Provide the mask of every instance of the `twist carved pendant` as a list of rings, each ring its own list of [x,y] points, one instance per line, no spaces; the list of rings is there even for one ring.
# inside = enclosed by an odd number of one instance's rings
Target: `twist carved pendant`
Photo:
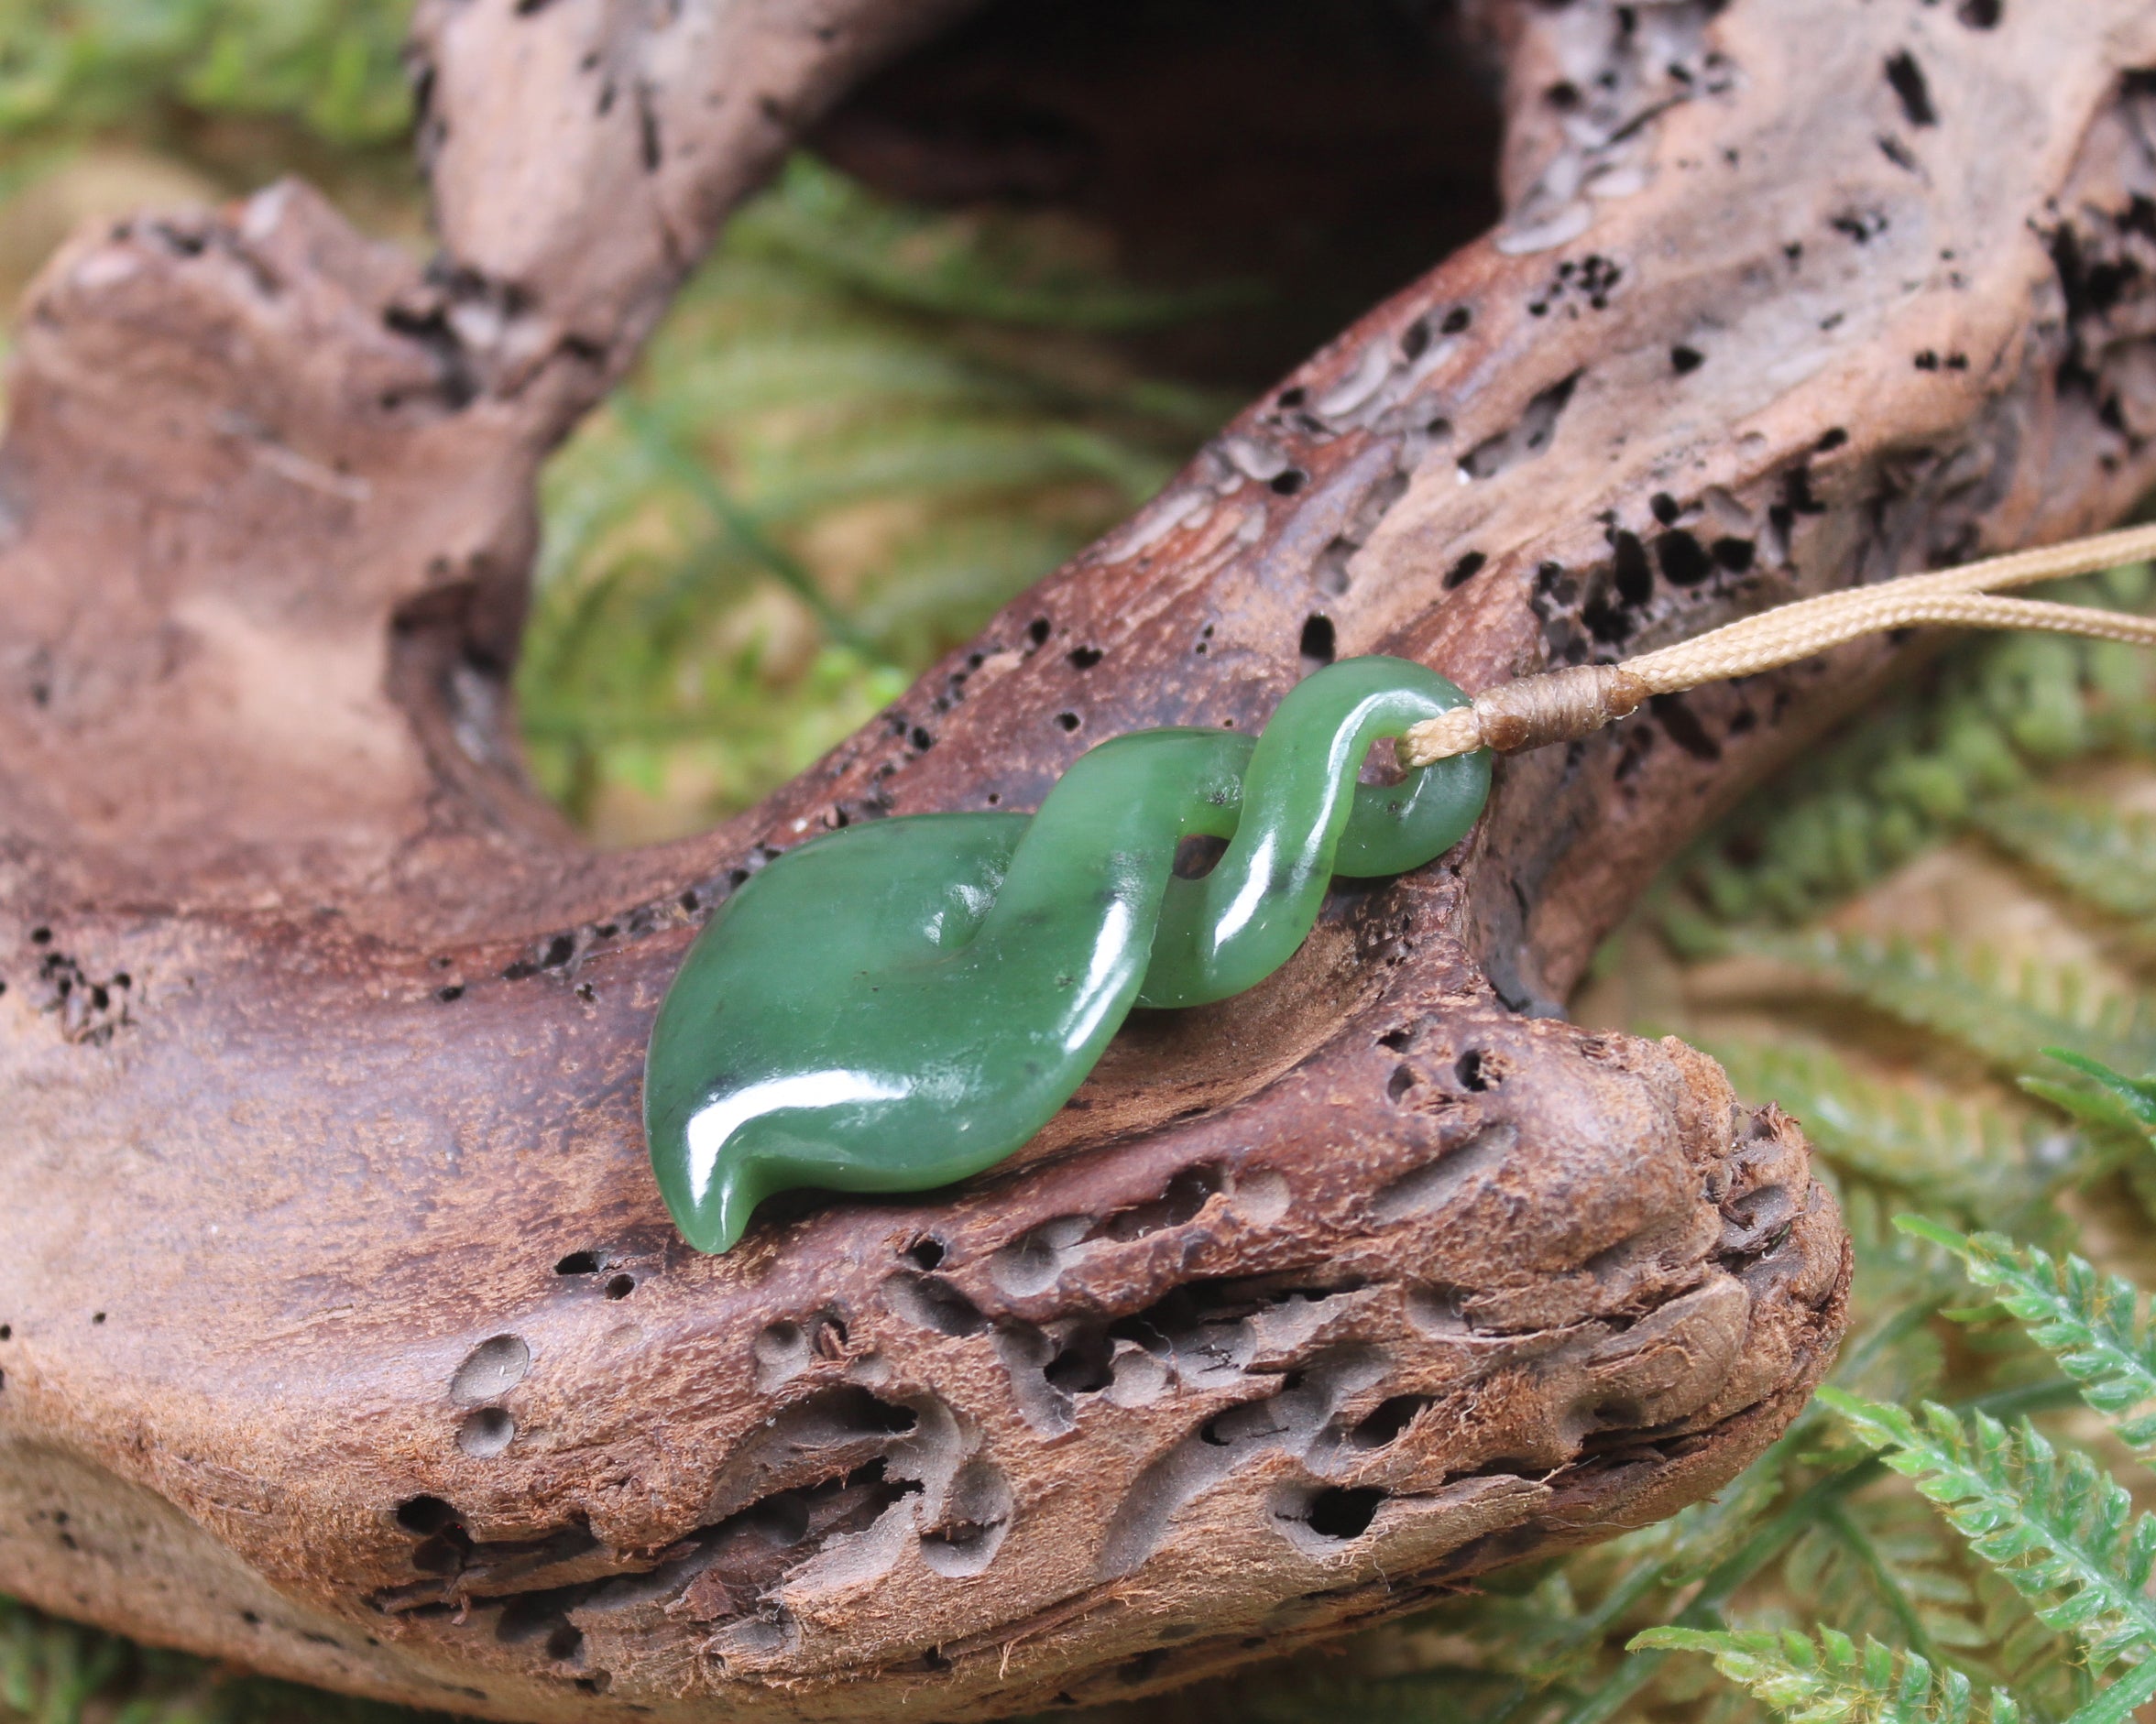
[[[1356,782],[1370,745],[1466,702],[1453,683],[1407,660],[1373,656],[1337,662],[1295,687],[1258,739],[1222,730],[1172,728],[1136,732],[1099,745],[1072,764],[1034,815],[982,813],[899,817],[830,833],[782,856],[741,887],[696,940],[661,1008],[647,1054],[644,1121],[658,1184],[681,1232],[700,1250],[728,1250],[764,1196],[793,1187],[885,1193],[929,1189],[987,1169],[1023,1146],[1076,1091],[1133,1007],[1195,1006],[1242,992],[1282,966],[1311,932],[1331,876],[1386,877],[1428,863],[1465,835],[1487,800],[1490,757],[1480,751],[1416,769],[1395,786]],[[1230,841],[1215,867],[1196,880],[1175,876],[1177,843],[1197,834]]]

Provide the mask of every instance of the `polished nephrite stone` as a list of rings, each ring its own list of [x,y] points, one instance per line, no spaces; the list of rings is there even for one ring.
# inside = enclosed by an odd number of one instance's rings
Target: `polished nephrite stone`
[[[1019,1150],[1068,1100],[1133,1007],[1181,1007],[1220,999],[1248,988],[1285,963],[1311,932],[1331,875],[1389,876],[1428,863],[1465,835],[1486,801],[1491,775],[1486,753],[1445,759],[1388,786],[1356,782],[1371,744],[1466,701],[1455,685],[1410,661],[1373,656],[1337,662],[1295,687],[1260,737],[1180,727],[1134,733],[1100,744],[1074,762],[1035,814],[960,813],[894,818],[832,832],[780,857],[740,888],[695,943],[657,1017],[646,1064],[645,1125],[659,1186],[684,1236],[701,1250],[727,1250],[764,1196],[796,1186],[872,1193],[929,1189],[983,1170]],[[1177,843],[1196,834],[1230,841],[1202,878],[1176,876]]]

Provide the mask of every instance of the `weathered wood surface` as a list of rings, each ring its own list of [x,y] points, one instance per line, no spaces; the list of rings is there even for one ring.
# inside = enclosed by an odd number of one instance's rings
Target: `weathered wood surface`
[[[643,1165],[636,1108],[642,1035],[694,928],[761,857],[844,817],[1031,803],[1080,747],[1139,724],[1259,724],[1314,650],[1406,652],[1465,683],[1671,639],[1784,597],[2115,520],[2151,476],[2156,262],[2156,15],[2130,0],[1486,5],[1471,22],[1509,67],[1505,224],[1359,323],[1236,421],[1139,518],[1014,605],[878,722],[759,811],[688,844],[611,857],[584,852],[521,787],[504,719],[542,452],[619,370],[727,205],[849,78],[951,9],[915,3],[678,6],[439,0],[421,19],[447,267],[424,280],[298,187],[84,236],[42,275],[21,317],[0,504],[0,1587],[58,1609],[292,1676],[510,1719],[977,1717],[1147,1690],[1411,1607],[1486,1566],[1658,1516],[1725,1480],[1787,1422],[1826,1365],[1842,1321],[1845,1241],[1789,1120],[1739,1106],[1712,1064],[1677,1044],[1585,1033],[1551,1015],[1602,933],[1697,823],[1887,671],[1884,646],[1669,704],[1587,744],[1506,763],[1484,826],[1449,861],[1387,888],[1341,893],[1303,957],[1251,998],[1133,1029],[1052,1134],[1017,1164],[934,1201],[798,1203],[718,1260],[674,1244]]]

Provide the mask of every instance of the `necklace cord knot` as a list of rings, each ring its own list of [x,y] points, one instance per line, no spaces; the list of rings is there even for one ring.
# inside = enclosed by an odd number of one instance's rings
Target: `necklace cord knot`
[[[1999,596],[1997,590],[2079,574],[2156,555],[2156,526],[2141,526],[1944,570],[1912,575],[1789,603],[1618,664],[1570,666],[1496,685],[1476,695],[1472,703],[1408,728],[1398,746],[1399,763],[1409,769],[1480,748],[1509,753],[1575,739],[1632,714],[1650,697],[1774,669],[1868,635],[1921,626],[2035,629],[2156,647],[2156,619],[2068,604]]]

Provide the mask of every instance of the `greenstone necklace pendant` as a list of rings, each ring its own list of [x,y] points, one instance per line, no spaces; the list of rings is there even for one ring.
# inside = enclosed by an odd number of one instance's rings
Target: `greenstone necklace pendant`
[[[898,817],[829,833],[783,855],[741,887],[696,940],[661,1007],[647,1054],[646,1134],[661,1192],[684,1238],[703,1251],[728,1250],[764,1196],[798,1186],[868,1193],[926,1190],[985,1170],[1020,1149],[1066,1104],[1133,1006],[1182,1008],[1244,991],[1285,963],[1312,930],[1331,875],[1386,877],[1428,863],[1466,835],[1489,794],[1489,756],[1483,751],[1438,761],[1387,787],[1356,782],[1370,744],[1467,702],[1454,684],[1409,660],[1372,656],[1338,661],[1291,690],[1259,738],[1223,730],[1166,727],[1114,737],[1073,762],[1034,815],[981,813]],[[1179,840],[1198,834],[1230,842],[1211,871],[1193,880],[1173,873]]]

